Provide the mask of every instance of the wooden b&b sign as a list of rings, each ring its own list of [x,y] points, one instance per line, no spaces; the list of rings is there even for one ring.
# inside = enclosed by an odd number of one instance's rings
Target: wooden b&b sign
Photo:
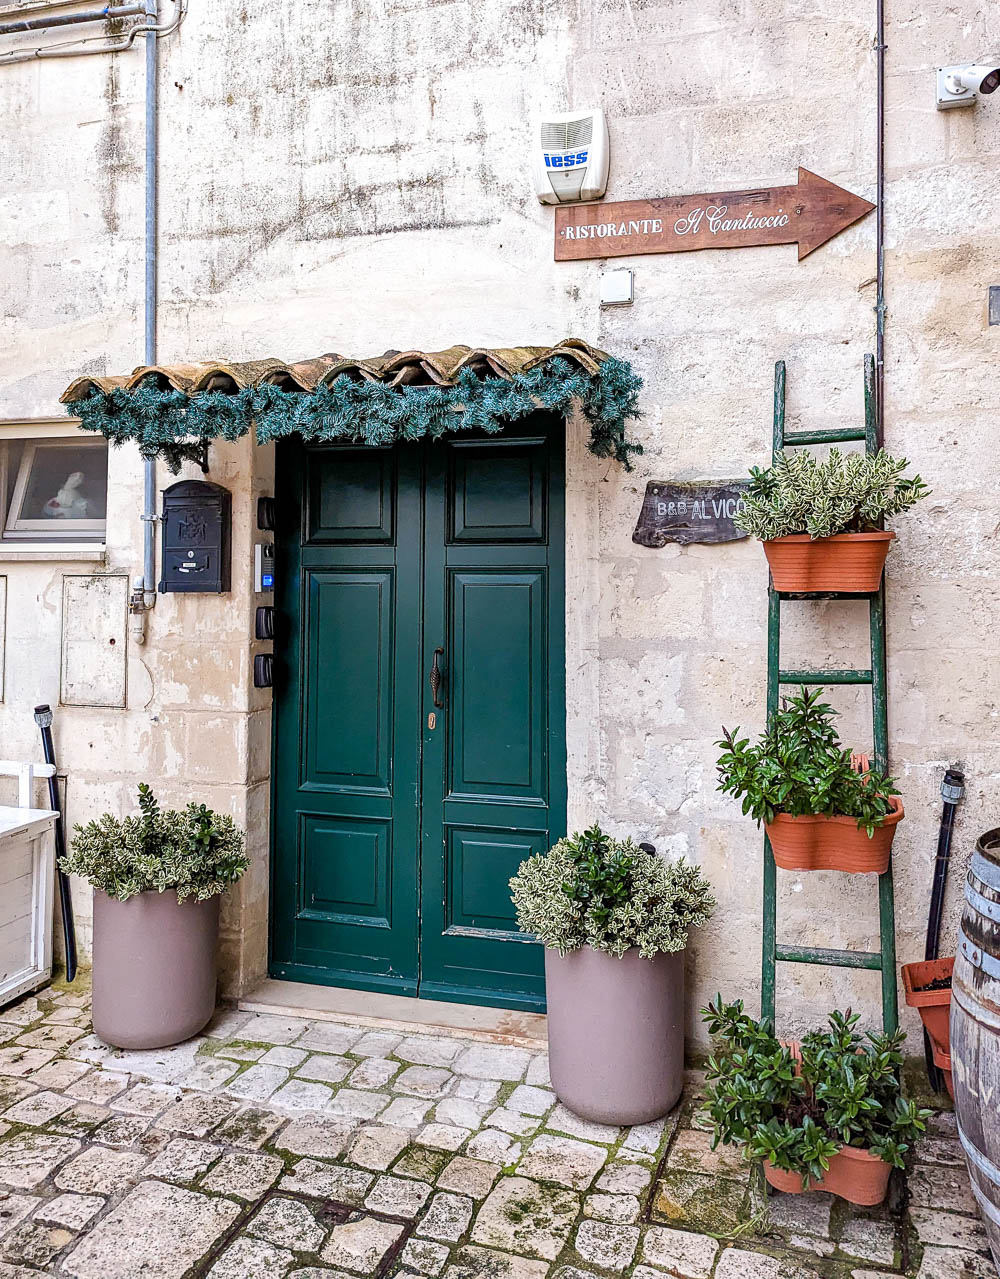
[[[671,542],[682,544],[701,543],[721,543],[743,539],[749,536],[736,526],[735,520],[749,485],[749,480],[672,482],[649,481],[632,541],[655,550]]]

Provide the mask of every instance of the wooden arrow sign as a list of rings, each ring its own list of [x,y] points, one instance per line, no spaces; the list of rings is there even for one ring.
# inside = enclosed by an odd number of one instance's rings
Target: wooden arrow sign
[[[800,260],[876,207],[871,203],[800,167],[797,184],[753,190],[731,191],[643,200],[556,206],[555,213],[555,257],[556,261],[796,243]]]

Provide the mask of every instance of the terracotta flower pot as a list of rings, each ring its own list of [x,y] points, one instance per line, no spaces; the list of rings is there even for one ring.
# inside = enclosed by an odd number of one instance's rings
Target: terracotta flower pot
[[[766,1182],[782,1193],[797,1194],[817,1188],[818,1184],[814,1179],[810,1179],[807,1186],[803,1187],[801,1174],[777,1168],[770,1160],[765,1160],[763,1166]]]
[[[866,1150],[845,1146],[830,1160],[830,1168],[822,1180],[824,1189],[857,1205],[872,1206],[882,1203],[886,1195],[891,1168],[890,1164]]]
[[[93,1024],[95,1034],[104,1042],[123,1049],[142,1050],[174,1045],[191,1037],[203,1029],[214,1013],[217,982],[216,958],[220,900],[217,896],[204,901],[179,903],[173,889],[163,892],[143,891],[123,902],[95,889],[94,898],[93,975]]]
[[[685,957],[683,951],[644,958],[633,947],[620,958],[586,946],[562,956],[549,947],[545,951],[548,1044],[551,1085],[563,1105],[582,1118],[605,1124],[634,1125],[659,1119],[675,1106],[683,1086]]]
[[[854,817],[814,815],[796,816],[780,813],[765,827],[774,855],[776,865],[783,869],[800,871],[819,870],[840,870],[855,873],[883,873],[888,867],[891,847],[897,826],[905,814],[899,796],[890,796],[889,801],[893,811],[877,825],[871,838],[863,827],[859,829]]]
[[[768,1161],[763,1162],[765,1178],[774,1188],[786,1193],[801,1194],[805,1190],[821,1190],[829,1192],[857,1205],[872,1206],[879,1204],[884,1200],[887,1191],[891,1165],[866,1150],[844,1146],[831,1158],[829,1169],[821,1179],[811,1179],[804,1188],[800,1173],[791,1173],[776,1168]]]
[[[954,956],[902,965],[902,974],[906,1004],[918,1009],[925,1029],[931,1041],[933,1059],[945,1075],[945,1081],[949,1094],[952,1095],[950,1036],[951,981],[955,960]],[[926,988],[945,979],[949,982],[949,986],[932,989]]]
[[[887,554],[895,536],[894,532],[877,532],[838,534],[830,537],[814,539],[805,534],[787,536],[762,542],[770,568],[775,590],[794,593],[832,591],[852,593],[872,593],[878,591]]]
[[[950,1053],[943,1050],[932,1042],[932,1059],[942,1074],[949,1097],[954,1098],[954,1087],[952,1075],[951,1057]]]

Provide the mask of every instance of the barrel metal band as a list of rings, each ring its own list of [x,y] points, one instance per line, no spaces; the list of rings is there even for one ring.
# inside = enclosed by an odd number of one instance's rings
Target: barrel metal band
[[[975,1181],[970,1181],[970,1186],[982,1212],[987,1217],[996,1225],[1000,1226],[1000,1208],[988,1198]]]
[[[992,1184],[1000,1186],[1000,1168],[995,1164],[975,1146],[963,1131],[961,1125],[957,1123],[957,1132],[968,1160]],[[1000,1207],[988,1199],[972,1178],[971,1185],[976,1198],[984,1212],[991,1220],[1000,1226]]]
[[[973,888],[971,883],[967,883],[965,890],[965,899],[969,906],[992,921],[1000,923],[1000,902],[986,897]]]
[[[973,942],[960,929],[959,934],[960,949],[963,956],[973,967],[981,970],[989,976],[1000,980],[1000,959],[986,952],[979,946]]]
[[[969,874],[974,876],[987,886],[1000,892],[1000,865],[977,851],[974,852]]]

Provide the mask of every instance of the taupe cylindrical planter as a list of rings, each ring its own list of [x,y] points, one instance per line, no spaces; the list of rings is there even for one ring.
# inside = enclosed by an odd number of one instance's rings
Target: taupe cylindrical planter
[[[629,1125],[652,1121],[665,1115],[676,1103],[682,1091],[684,1035],[684,951],[660,955],[644,960],[634,947],[619,959],[586,946],[562,957],[555,950],[546,948],[545,959],[550,1077],[557,1096],[571,1111],[586,1119],[608,1124]]]
[[[93,977],[93,1020],[95,1035],[108,1044],[127,1049],[151,1049],[179,1043],[198,1033],[212,1017],[216,1001],[219,898],[178,903],[174,890],[142,892],[123,902],[95,889],[94,898]]]

